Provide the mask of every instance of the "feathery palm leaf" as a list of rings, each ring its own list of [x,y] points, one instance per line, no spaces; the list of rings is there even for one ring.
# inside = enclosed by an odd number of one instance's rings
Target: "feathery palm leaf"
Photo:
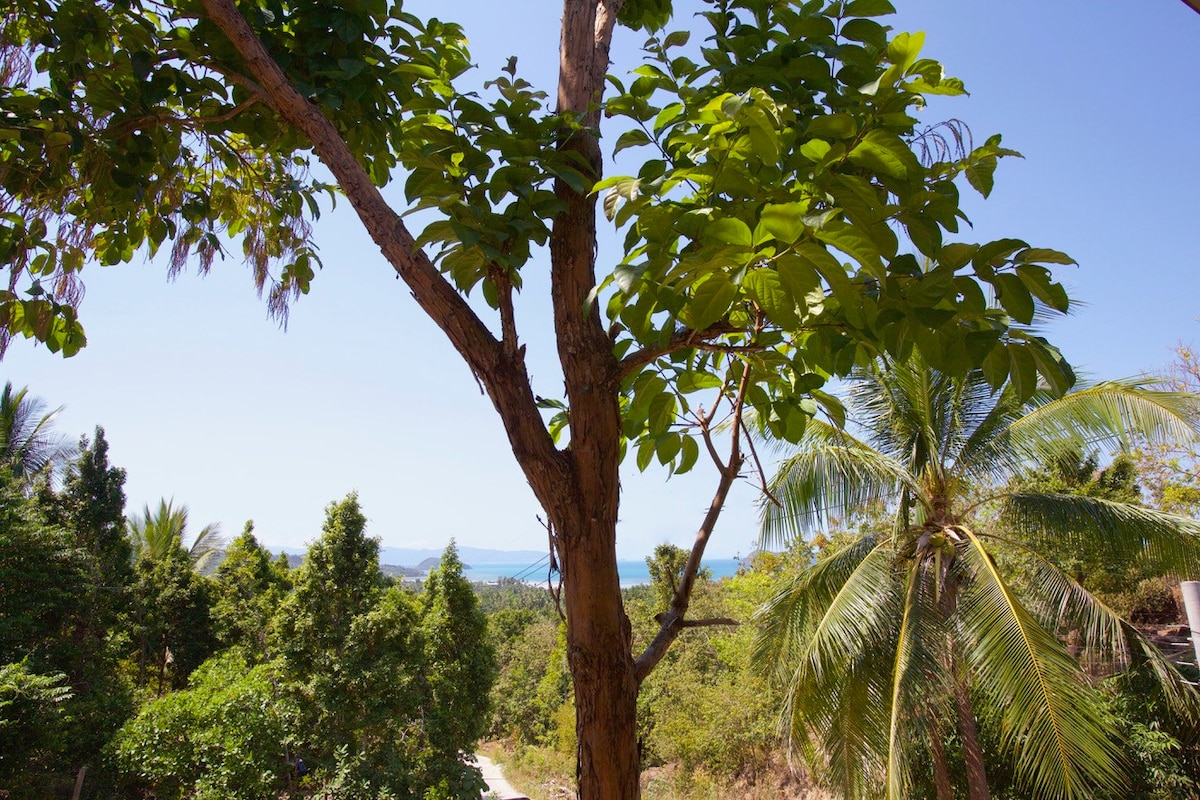
[[[1123,564],[1133,560],[1188,575],[1200,561],[1200,523],[1128,504],[1072,495],[1012,491],[1005,485],[1041,459],[1059,457],[1096,444],[1125,445],[1139,437],[1149,439],[1196,438],[1196,395],[1156,392],[1141,381],[1112,381],[1056,398],[1044,390],[1023,401],[1009,386],[994,391],[980,372],[952,378],[929,369],[916,354],[902,365],[877,362],[849,378],[846,407],[855,435],[815,422],[769,486],[783,508],[762,505],[763,541],[775,542],[802,535],[834,516],[879,500],[896,502],[892,536],[883,549],[869,536],[803,572],[764,609],[756,655],[784,683],[792,741],[813,764],[825,763],[849,796],[906,796],[914,790],[912,750],[946,730],[958,714],[962,744],[983,760],[970,722],[953,699],[969,689],[1002,720],[1001,743],[1013,756],[1018,777],[1039,798],[1080,797],[1121,786],[1118,751],[1082,670],[1055,635],[1078,630],[1087,649],[1117,666],[1140,664],[1154,672],[1177,709],[1189,713],[1200,707],[1198,696],[1151,644],[1039,552],[1047,544],[1098,542]],[[1001,574],[1007,563],[986,551],[985,540],[1024,552],[1028,579],[1011,586]],[[966,527],[988,493],[998,504],[1003,536]],[[856,768],[869,776],[856,782],[848,774]],[[976,789],[985,777],[967,772]],[[872,725],[884,726],[885,736],[872,735]]]
[[[11,382],[6,382],[0,397],[0,459],[9,465],[18,479],[27,482],[46,468],[56,469],[66,464],[75,454],[77,449],[62,436],[53,432],[54,424],[63,406],[47,411],[45,400],[29,395],[27,386],[15,392]]]
[[[1010,452],[1009,458],[1047,462],[1076,450],[1087,450],[1099,446],[1131,447],[1136,436],[1153,443],[1195,441],[1200,435],[1196,427],[1197,397],[1191,393],[1155,390],[1138,378],[1100,383],[1079,389],[1061,397],[1052,399],[1039,394],[1024,415],[1009,425],[1005,446]]]
[[[1139,560],[1150,568],[1187,578],[1200,571],[1200,521],[1139,506],[1086,496],[1043,493],[1013,493],[1004,498],[1000,510],[1000,519],[1010,528],[1032,544],[1056,539],[1062,541],[1086,541],[1108,551],[1117,562]]]
[[[1078,666],[1055,636],[1039,625],[1003,579],[980,538],[965,529],[967,544],[962,553],[974,576],[961,600],[962,628],[971,645],[967,650],[973,674],[1003,718],[1002,743],[1016,754],[1016,767],[1019,775],[1039,797],[1058,798],[1090,797],[1097,788],[1116,793],[1122,788],[1121,754],[1110,737],[1103,715]]]
[[[160,500],[159,506],[153,512],[148,504],[141,515],[134,515],[126,521],[132,548],[132,557],[134,562],[143,557],[158,561],[165,560],[177,550],[185,550],[197,572],[204,572],[220,554],[225,543],[217,523],[208,524],[197,534],[190,547],[185,548],[184,543],[188,521],[188,510],[186,505],[175,507],[173,501]]]
[[[798,451],[781,465],[769,485],[769,491],[780,500],[781,506],[764,505],[762,534],[765,544],[777,544],[798,530],[809,531],[828,524],[832,516],[862,508],[879,501],[894,500],[902,487],[919,494],[920,486],[903,465],[867,444],[821,421],[809,421]]]

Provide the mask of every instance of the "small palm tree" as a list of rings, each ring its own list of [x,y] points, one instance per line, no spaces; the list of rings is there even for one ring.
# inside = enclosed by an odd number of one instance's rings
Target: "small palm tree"
[[[918,761],[930,766],[938,800],[954,797],[945,743],[958,734],[971,800],[989,797],[975,710],[986,707],[999,723],[999,739],[1031,797],[1049,798],[1087,797],[1122,786],[1121,757],[1087,677],[1055,634],[1074,630],[1092,654],[1102,654],[1116,665],[1148,664],[1177,705],[1195,710],[1198,698],[1149,641],[1038,551],[1040,544],[1090,540],[1115,560],[1135,560],[1180,576],[1200,569],[1200,523],[1127,503],[1081,496],[1015,490],[1013,479],[1030,466],[1105,445],[1127,445],[1137,434],[1153,440],[1192,439],[1196,395],[1156,391],[1139,381],[1104,382],[1057,398],[1040,392],[1022,403],[1010,386],[995,392],[979,371],[960,378],[940,375],[915,356],[904,364],[876,363],[852,376],[846,405],[858,436],[818,421],[811,422],[797,451],[783,462],[770,487],[780,505],[764,505],[763,534],[768,544],[795,537],[880,503],[895,511],[881,533],[865,535],[797,575],[763,611],[757,657],[773,669],[786,688],[785,714],[794,746],[850,797],[912,797]]]
[[[54,422],[63,409],[62,405],[47,412],[45,400],[28,394],[28,387],[15,391],[11,382],[6,382],[0,397],[0,460],[9,465],[18,480],[27,485],[46,468],[53,470],[63,467],[75,454],[77,449],[62,436],[53,432]]]
[[[184,549],[184,541],[188,520],[188,509],[186,505],[174,506],[172,501],[161,500],[158,508],[152,512],[149,505],[145,506],[143,514],[130,517],[127,521],[129,537],[132,545],[132,557],[134,562],[144,557],[157,561],[165,560],[177,549]],[[204,573],[213,567],[224,546],[225,542],[220,533],[220,523],[212,523],[202,528],[186,551],[196,572]]]

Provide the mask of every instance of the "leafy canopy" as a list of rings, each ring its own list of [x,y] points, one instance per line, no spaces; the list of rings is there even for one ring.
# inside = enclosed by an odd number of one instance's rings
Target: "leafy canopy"
[[[297,92],[322,112],[376,186],[401,176],[408,209],[437,212],[415,241],[461,293],[479,288],[504,325],[523,271],[549,239],[564,203],[553,182],[603,198],[604,213],[625,231],[623,257],[592,292],[606,310],[624,388],[624,435],[636,443],[639,468],[656,461],[686,472],[698,459],[694,392],[742,392],[775,434],[796,442],[818,403],[838,407],[820,387],[882,352],[902,360],[916,349],[930,365],[952,375],[982,365],[993,388],[1009,380],[1026,397],[1041,377],[1061,392],[1074,380],[1058,353],[1028,327],[1042,309],[1065,313],[1069,300],[1047,265],[1074,263],[1065,255],[1011,238],[977,245],[951,241],[963,221],[957,177],[988,195],[998,159],[1015,154],[993,136],[977,147],[961,124],[924,127],[917,117],[927,95],[962,95],[964,85],[922,54],[923,34],[894,33],[880,20],[894,10],[887,0],[791,3],[711,1],[701,4],[699,31],[669,30],[673,6],[664,0],[625,3],[619,22],[648,33],[645,63],[630,76],[613,76],[602,110],[619,132],[612,150],[646,153],[632,173],[599,180],[578,150],[563,146],[587,121],[555,110],[511,65],[480,94],[456,87],[472,63],[459,25],[416,17],[383,0],[327,5],[270,0],[238,6]],[[285,315],[288,300],[308,291],[318,265],[309,229],[331,187],[309,177],[310,143],[274,110],[264,89],[196,0],[153,4],[37,0],[15,10],[3,23],[5,89],[0,90],[0,253],[11,270],[11,290],[0,293],[0,322],[8,334],[28,335],[69,356],[85,343],[76,311],[85,263],[118,264],[169,245],[173,272],[194,256],[205,271],[218,255],[241,251],[274,313]],[[553,433],[570,425],[565,402],[547,398]]]

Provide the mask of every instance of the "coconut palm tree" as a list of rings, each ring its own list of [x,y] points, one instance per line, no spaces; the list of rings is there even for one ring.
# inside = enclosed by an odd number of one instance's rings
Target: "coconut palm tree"
[[[1037,798],[1090,797],[1122,786],[1122,760],[1087,676],[1059,639],[1059,632],[1074,631],[1087,649],[1121,667],[1135,663],[1153,670],[1177,707],[1195,712],[1199,700],[1160,653],[1132,627],[1038,551],[1040,543],[1092,541],[1113,559],[1135,559],[1168,573],[1186,575],[1200,569],[1200,522],[1130,504],[1088,497],[1017,490],[1012,479],[1035,464],[1098,447],[1128,445],[1136,434],[1154,441],[1194,437],[1196,395],[1158,391],[1141,381],[1114,381],[1081,388],[1057,399],[1044,391],[1022,402],[1010,385],[995,392],[979,371],[957,378],[933,372],[915,355],[903,364],[877,362],[851,377],[846,403],[853,432],[812,420],[797,450],[783,462],[769,487],[778,504],[763,505],[763,541],[772,544],[824,528],[834,519],[883,503],[891,520],[798,574],[763,611],[757,655],[786,686],[784,715],[794,747],[849,797],[913,797],[915,780],[932,780],[939,800],[954,797],[946,742],[959,741],[971,800],[988,798],[987,777],[975,710],[986,708],[1025,792]]]
[[[76,453],[76,449],[62,436],[53,432],[54,422],[63,409],[62,405],[47,412],[45,401],[29,394],[26,386],[16,392],[11,382],[6,382],[0,397],[0,459],[11,468],[17,479],[27,486],[44,469],[58,469],[67,463]]]
[[[172,501],[161,500],[158,508],[152,512],[149,505],[145,505],[143,514],[130,516],[127,521],[128,534],[132,545],[132,558],[134,562],[143,557],[158,561],[165,560],[175,549],[184,549],[184,541],[188,520],[188,509],[186,505],[174,506]],[[204,573],[214,567],[225,543],[220,533],[220,523],[211,523],[200,530],[186,551],[196,572]]]

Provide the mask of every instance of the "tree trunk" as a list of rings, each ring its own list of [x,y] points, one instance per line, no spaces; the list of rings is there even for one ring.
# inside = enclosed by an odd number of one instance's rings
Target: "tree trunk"
[[[637,684],[631,650],[631,627],[623,608],[613,542],[615,528],[606,531],[598,526],[563,551],[563,590],[567,619],[568,658],[574,684],[578,748],[577,781],[579,800],[635,800],[639,795],[640,761],[636,738]]]
[[[942,734],[940,727],[931,721],[930,738],[930,749],[933,765],[936,800],[954,800],[954,792],[948,768]]]
[[[956,672],[954,676],[954,692],[968,785],[970,800],[989,800],[990,795],[982,751],[979,741],[978,727],[971,704],[968,688],[964,678]]]

